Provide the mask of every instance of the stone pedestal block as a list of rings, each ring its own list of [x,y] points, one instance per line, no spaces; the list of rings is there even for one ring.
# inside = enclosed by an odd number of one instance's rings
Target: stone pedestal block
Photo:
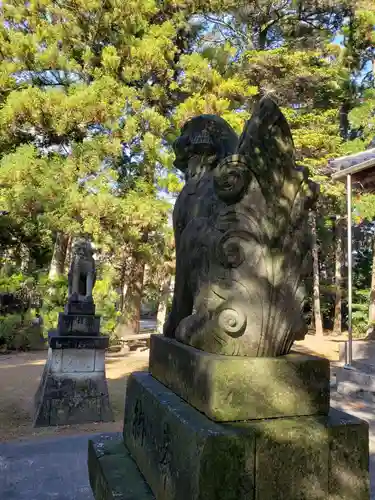
[[[58,324],[58,329],[59,335],[64,336],[72,335],[77,336],[87,335],[92,336],[99,335],[100,329],[100,316],[81,314],[73,314],[59,313]]]
[[[34,427],[71,424],[104,421],[113,421],[113,416],[109,401],[108,389],[105,374],[105,350],[97,348],[80,349],[76,348],[60,348],[50,347],[47,360],[39,387],[34,400],[35,406]]]
[[[108,348],[109,344],[109,336],[60,336],[55,333],[51,335],[49,333],[49,346],[53,349],[99,349],[103,350]]]
[[[76,314],[83,315],[81,314],[90,315],[95,315],[95,305],[93,301],[94,300],[83,300],[85,301],[74,300],[70,299],[65,306],[64,311],[67,314]]]
[[[214,421],[232,421],[294,416],[327,414],[329,410],[330,394],[330,374],[329,361],[321,358],[295,353],[275,358],[257,358],[216,355],[199,350],[159,335],[152,335],[150,347],[150,373],[171,390]]]
[[[220,423],[214,422],[188,404],[147,373],[135,373],[128,380],[123,442],[91,442],[89,450],[90,480],[96,500],[109,500],[115,498],[138,500],[143,498],[161,500],[347,500],[369,500],[368,461],[368,425],[363,421],[333,409],[327,415],[257,420],[233,423]],[[146,488],[144,478],[150,490],[131,493],[128,483],[136,481],[137,488]],[[129,464],[129,453],[134,461]]]

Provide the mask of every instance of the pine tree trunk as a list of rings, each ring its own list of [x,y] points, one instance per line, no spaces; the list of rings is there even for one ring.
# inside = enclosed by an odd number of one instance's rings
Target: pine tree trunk
[[[126,269],[125,268],[125,263],[124,266],[121,277],[120,284],[120,293],[119,310],[122,314],[124,311],[125,307],[125,303],[128,286]]]
[[[120,277],[119,290],[119,296],[120,294],[119,301],[119,311],[122,313],[124,309],[126,292],[127,291],[126,272],[126,259],[123,259],[123,261],[121,265]]]
[[[129,275],[129,269],[132,269],[133,260],[129,255],[128,249],[124,249],[122,255],[122,261],[120,269],[119,292],[119,311],[123,314],[125,307],[125,301],[128,287]]]
[[[158,308],[157,315],[157,333],[163,333],[163,327],[166,320],[167,309],[168,305],[168,300],[170,296],[171,278],[169,274],[165,279],[162,285],[161,290],[161,295]]]
[[[334,320],[333,331],[338,334],[341,334],[342,328],[342,261],[343,254],[342,241],[342,225],[341,220],[337,216],[335,224],[335,301]]]
[[[367,339],[371,340],[375,340],[375,234],[372,241],[372,269],[371,284],[371,288],[369,300],[369,313],[368,324],[369,322],[367,333]]]
[[[54,279],[59,276],[63,275],[67,251],[68,242],[69,240],[69,236],[63,233],[59,232],[56,236],[53,255],[51,261],[49,273],[49,279]]]
[[[68,275],[68,271],[69,272],[72,260],[73,239],[73,238],[74,237],[70,236],[68,238],[67,244],[65,261],[64,266],[64,275]]]
[[[140,326],[140,315],[143,292],[143,288],[145,272],[145,261],[142,253],[135,252],[126,260],[130,261],[131,268],[127,282],[127,284],[123,283],[122,286],[127,288],[123,301],[123,311],[120,323],[120,331],[126,334],[132,333],[139,334]],[[144,233],[141,240],[141,243],[147,243],[148,237],[148,233]]]
[[[123,323],[134,333],[139,333],[140,327],[140,314],[142,298],[145,265],[144,261],[137,258],[135,258],[133,262],[133,266],[130,279],[127,286],[124,308],[124,319]]]
[[[125,307],[125,301],[128,285],[124,277],[123,277],[121,281],[120,288],[120,292],[119,311],[122,312],[123,312]]]
[[[319,252],[317,238],[316,218],[316,214],[312,212],[311,217],[311,224],[312,246],[313,273],[313,300],[314,320],[316,336],[323,336],[323,331],[321,311],[320,302],[320,291],[319,268]]]

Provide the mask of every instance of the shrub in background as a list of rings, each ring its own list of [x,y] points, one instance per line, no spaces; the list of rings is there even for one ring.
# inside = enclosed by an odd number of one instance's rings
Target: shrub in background
[[[353,307],[352,318],[352,327],[353,337],[360,338],[365,336],[368,328],[368,312],[369,308],[368,301],[370,290],[368,289],[364,289],[362,290],[355,290],[353,296],[353,302],[352,309]]]

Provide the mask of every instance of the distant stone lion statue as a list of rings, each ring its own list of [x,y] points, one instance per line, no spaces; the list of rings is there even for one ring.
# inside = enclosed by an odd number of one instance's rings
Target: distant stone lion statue
[[[93,250],[90,241],[83,238],[79,238],[73,243],[72,260],[68,276],[68,298],[81,299],[85,298],[88,299],[92,298],[92,294],[96,279],[96,272],[95,261],[93,257]]]
[[[302,280],[309,264],[310,244],[308,221],[309,209],[313,207],[318,191],[317,186],[309,180],[305,169],[296,166],[293,141],[288,124],[277,105],[270,98],[264,98],[258,104],[239,139],[234,131],[225,120],[216,116],[202,115],[187,122],[174,146],[176,158],[175,164],[185,175],[186,183],[176,202],[173,215],[176,252],[176,276],[172,309],[164,327],[164,334],[197,348],[219,354],[247,356],[276,356],[288,353],[295,338],[303,338],[307,330],[302,313],[304,298]]]

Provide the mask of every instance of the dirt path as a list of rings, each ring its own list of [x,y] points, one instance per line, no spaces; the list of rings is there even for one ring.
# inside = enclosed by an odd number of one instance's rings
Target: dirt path
[[[125,391],[127,376],[133,371],[146,370],[148,366],[148,351],[131,353],[123,356],[115,355],[108,355],[106,361],[106,371],[111,401],[115,417],[115,422],[34,429],[32,428],[33,400],[45,362],[47,352],[38,352],[0,355],[0,441],[6,441],[16,439],[28,439],[32,437],[101,432],[112,432],[122,431],[123,421]],[[338,356],[339,342],[346,338],[326,337],[322,339],[309,335],[301,342],[296,342],[294,348],[299,351],[326,357],[337,364]]]
[[[319,356],[324,357],[328,359],[332,362],[339,362],[339,351],[340,345],[347,340],[347,333],[339,336],[334,336],[328,335],[321,338],[317,337],[314,335],[307,335],[303,341],[299,341],[295,342],[293,346],[293,350]]]
[[[124,397],[127,376],[133,371],[146,370],[148,365],[148,352],[138,353],[132,353],[122,356],[108,356],[106,360],[106,368],[109,391],[116,422],[33,429],[32,425],[33,403],[34,395],[37,389],[46,359],[47,351],[42,352],[20,353],[0,356],[0,441],[6,441],[16,439],[29,439],[30,437],[53,436],[64,434],[69,434],[122,431],[124,407]]]

